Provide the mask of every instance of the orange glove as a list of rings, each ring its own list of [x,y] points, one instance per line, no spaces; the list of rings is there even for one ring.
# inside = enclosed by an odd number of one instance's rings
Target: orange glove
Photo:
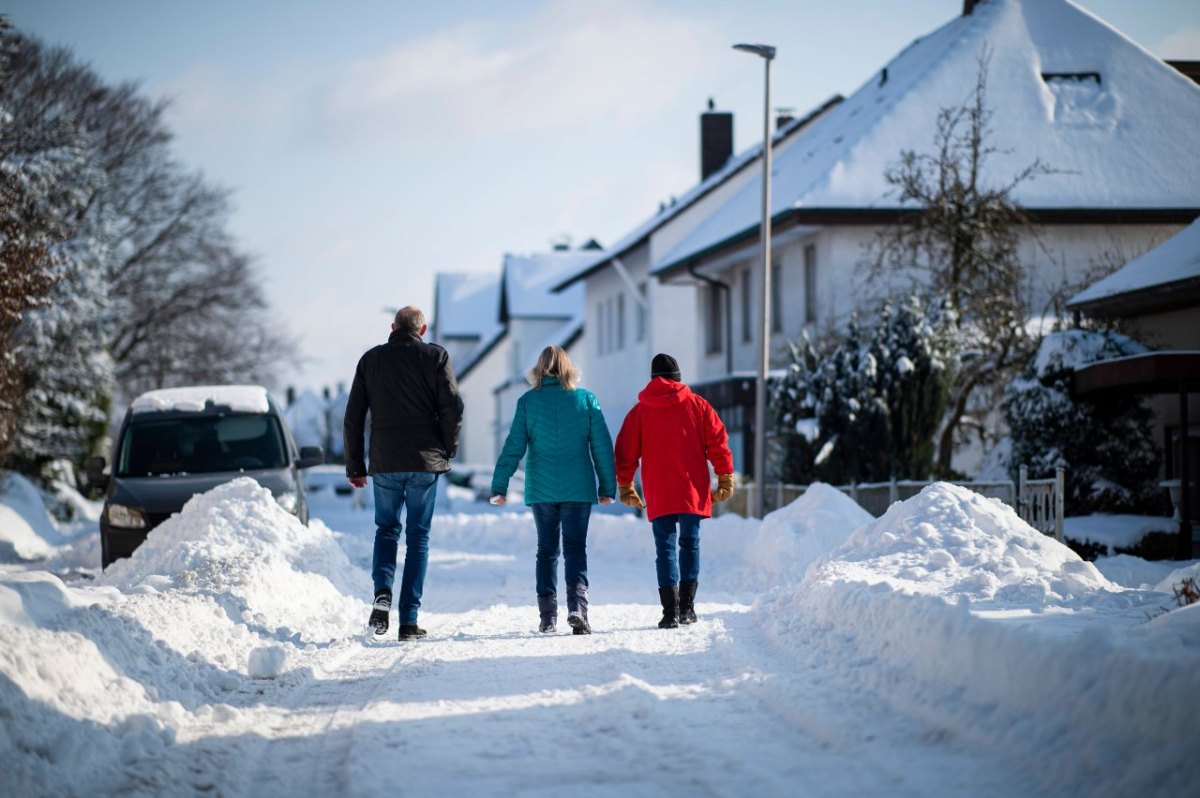
[[[645,506],[633,483],[618,485],[620,500],[625,505],[639,509],[644,509]]]
[[[718,475],[718,483],[717,487],[712,493],[712,502],[723,502],[731,498],[734,493],[733,474],[726,474],[724,475]]]

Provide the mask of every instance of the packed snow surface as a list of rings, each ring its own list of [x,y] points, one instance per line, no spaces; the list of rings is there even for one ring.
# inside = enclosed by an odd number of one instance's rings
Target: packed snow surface
[[[240,412],[265,413],[269,410],[268,392],[262,386],[242,385],[220,385],[216,386],[196,386],[149,391],[136,398],[131,405],[131,412],[136,413],[163,411],[203,411],[208,401],[217,406],[228,406],[232,410]]]
[[[704,522],[697,625],[660,631],[650,525],[629,515],[593,514],[588,545],[592,636],[538,635],[533,576],[535,535],[529,512],[502,511],[446,493],[432,527],[430,569],[420,618],[430,637],[405,643],[368,634],[372,508],[327,489],[312,492],[313,522],[305,528],[253,481],[243,478],[196,497],[129,558],[90,582],[25,567],[0,571],[0,795],[547,795],[564,791],[577,795],[1181,795],[1193,792],[1200,769],[1195,753],[1195,696],[1200,688],[1200,611],[1171,608],[1170,588],[1200,565],[1163,575],[1154,589],[1126,589],[1029,527],[1005,507],[958,487],[938,483],[875,520],[837,490],[820,484],[760,522],[729,515]]]

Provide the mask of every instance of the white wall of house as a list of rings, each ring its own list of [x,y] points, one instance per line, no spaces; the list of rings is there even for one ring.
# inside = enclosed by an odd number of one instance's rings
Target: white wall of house
[[[464,416],[457,462],[465,464],[493,464],[497,453],[495,449],[495,405],[493,389],[507,372],[510,344],[506,336],[480,361],[474,366],[464,379],[459,381],[459,389],[464,405]]]
[[[626,414],[636,401],[637,394],[648,382],[654,319],[648,308],[654,307],[654,297],[649,295],[653,287],[648,279],[648,263],[644,244],[620,258],[631,278],[647,294],[647,311],[643,313],[637,300],[615,268],[607,266],[585,280],[585,291],[588,339],[580,357],[580,366],[583,371],[583,385],[596,395],[611,433],[615,437]]]
[[[779,293],[774,306],[780,318],[772,337],[772,366],[782,366],[786,359],[785,341],[797,338],[804,329],[821,331],[842,325],[854,310],[870,306],[888,287],[885,281],[867,279],[859,266],[880,228],[869,226],[833,226],[824,228],[785,231],[773,244],[773,261],[778,265],[773,290]],[[1051,310],[1051,296],[1068,283],[1078,287],[1102,264],[1117,266],[1156,246],[1181,228],[1177,225],[1057,225],[1042,227],[1023,236],[1019,251],[1029,270],[1031,308],[1036,316]],[[759,323],[758,304],[760,252],[755,241],[704,266],[702,272],[730,285],[733,341],[733,371],[754,371]],[[693,305],[701,318],[696,330],[696,346],[701,358],[699,372],[703,379],[713,379],[726,374],[726,357],[723,346],[719,351],[710,351],[710,329],[714,323],[724,324],[722,316],[709,311],[709,288],[699,289]],[[809,305],[808,286],[815,285],[815,303]],[[810,267],[816,271],[812,278],[805,276]]]

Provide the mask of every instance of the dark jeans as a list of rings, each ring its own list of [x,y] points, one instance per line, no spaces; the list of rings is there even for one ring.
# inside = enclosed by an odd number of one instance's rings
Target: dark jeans
[[[532,507],[538,538],[535,573],[536,579],[536,592],[539,597],[557,596],[557,568],[560,549],[560,531],[564,565],[568,610],[578,609],[581,597],[586,606],[588,582],[587,569],[586,538],[592,504],[584,502],[563,502],[559,503],[534,503]]]
[[[700,534],[699,529],[702,516],[693,514],[681,513],[658,517],[651,522],[656,544],[656,568],[659,587],[669,587],[679,584],[680,580],[691,582],[698,581],[700,562],[699,550],[700,544]],[[678,557],[675,551],[678,543]]]
[[[372,475],[375,504],[375,520],[377,527],[373,553],[372,574],[375,590],[392,590],[396,567],[399,539],[403,528],[400,522],[401,508],[407,508],[406,550],[398,606],[400,624],[416,624],[428,562],[429,532],[436,499],[437,474],[430,472],[392,472]]]

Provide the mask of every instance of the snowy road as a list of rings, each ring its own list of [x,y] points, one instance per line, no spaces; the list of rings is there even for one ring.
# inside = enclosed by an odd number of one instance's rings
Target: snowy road
[[[836,661],[821,669],[798,669],[794,657],[773,647],[757,627],[750,605],[754,596],[716,596],[699,604],[702,621],[690,628],[660,631],[648,524],[641,548],[593,545],[590,560],[595,634],[576,638],[562,622],[558,635],[538,635],[532,590],[533,530],[528,516],[508,520],[529,526],[524,552],[480,554],[438,546],[437,539],[473,540],[474,517],[438,517],[422,622],[431,633],[424,642],[354,639],[327,648],[309,679],[269,685],[253,713],[204,731],[209,745],[222,738],[239,747],[247,725],[268,730],[235,770],[213,780],[223,795],[562,795],[662,796],[667,795],[1029,795],[1031,789],[986,750],[974,750],[935,725],[894,714],[881,700],[839,680]],[[327,515],[329,525],[369,536],[368,515]],[[593,521],[593,541],[610,528],[639,522],[602,516]],[[347,546],[365,556],[365,546]]]

